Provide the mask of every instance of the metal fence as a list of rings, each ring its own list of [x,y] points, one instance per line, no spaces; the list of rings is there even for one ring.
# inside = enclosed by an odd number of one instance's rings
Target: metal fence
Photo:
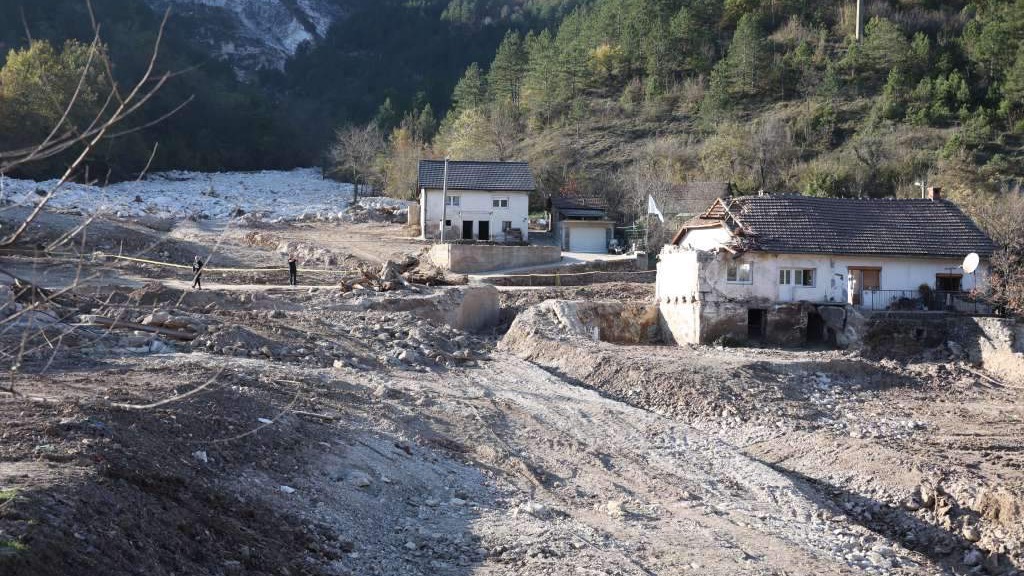
[[[959,291],[952,291],[890,290],[863,290],[861,306],[872,311],[939,311],[969,314],[990,313],[989,306],[975,298],[970,293]]]

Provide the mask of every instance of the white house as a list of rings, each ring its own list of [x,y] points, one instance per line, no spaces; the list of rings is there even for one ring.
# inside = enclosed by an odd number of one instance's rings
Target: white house
[[[419,165],[420,217],[421,233],[424,238],[432,239],[441,237],[442,221],[445,240],[468,240],[510,242],[528,242],[529,196],[537,188],[528,164],[524,162],[498,162],[422,160]],[[446,187],[448,193],[445,199],[443,191]],[[447,177],[444,171],[447,163]]]
[[[940,189],[931,189],[929,199],[898,200],[817,198],[791,195],[763,195],[716,201],[706,212],[687,222],[659,257],[656,292],[664,330],[678,343],[712,342],[723,336],[738,340],[756,338],[790,344],[825,333],[829,318],[844,322],[846,305],[866,311],[899,310],[947,310],[967,307],[967,294],[986,276],[988,259],[996,246],[955,204],[941,199]],[[961,267],[967,254],[976,253],[982,260],[976,271],[968,272]]]

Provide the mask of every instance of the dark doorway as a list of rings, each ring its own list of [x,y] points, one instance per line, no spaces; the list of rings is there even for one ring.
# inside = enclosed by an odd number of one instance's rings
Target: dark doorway
[[[462,224],[462,240],[473,240],[473,221],[464,220]]]
[[[806,337],[806,343],[813,345],[817,345],[824,344],[827,340],[825,323],[823,317],[818,312],[809,312],[807,320]]]
[[[960,292],[962,289],[962,275],[948,274],[938,274],[936,277],[936,290],[942,292]]]
[[[489,226],[490,222],[488,221],[478,221],[478,239],[481,240],[486,241],[490,240]]]
[[[767,312],[765,309],[748,309],[748,338],[753,339],[761,339],[766,335]]]

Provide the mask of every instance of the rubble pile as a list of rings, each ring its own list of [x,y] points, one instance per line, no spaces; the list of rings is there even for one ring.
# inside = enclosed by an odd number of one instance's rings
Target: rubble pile
[[[331,266],[337,265],[345,259],[345,257],[321,247],[301,242],[289,241],[280,241],[276,247],[276,251],[283,256],[294,256],[298,262],[304,265],[315,264],[321,264]]]
[[[487,340],[458,330],[445,325],[439,326],[417,319],[409,313],[364,317],[365,322],[354,323],[353,327],[348,329],[348,337],[366,343],[375,352],[378,363],[398,368],[430,369],[439,366],[476,365],[478,361],[487,358],[490,345]]]
[[[384,197],[364,197],[359,199],[345,210],[337,215],[334,219],[328,218],[328,221],[338,220],[356,223],[374,222],[397,223],[405,223],[408,218],[409,207],[408,203]]]
[[[414,276],[406,271],[419,263],[416,259],[410,256],[401,263],[397,263],[391,260],[386,261],[379,270],[366,266],[360,266],[360,275],[342,279],[338,286],[343,292],[360,291],[364,292],[368,290],[379,292],[385,292],[404,289],[419,292],[419,288],[409,280]]]
[[[260,313],[262,321],[243,324],[227,321],[212,325],[190,343],[192,350],[242,358],[263,359],[300,364],[313,367],[389,368],[426,371],[443,367],[470,366],[487,357],[491,345],[488,340],[448,326],[435,326],[408,312],[383,312],[376,310],[361,312],[339,311],[325,313],[321,319],[331,335],[320,335],[307,325],[295,325],[296,314],[280,310]]]

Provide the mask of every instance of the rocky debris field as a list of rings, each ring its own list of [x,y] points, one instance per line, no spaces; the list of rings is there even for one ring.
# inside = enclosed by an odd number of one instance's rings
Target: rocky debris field
[[[921,550],[955,573],[1013,574],[1024,562],[1024,462],[1019,453],[1024,432],[1024,405],[1018,389],[999,382],[976,367],[956,360],[947,349],[923,355],[945,360],[908,364],[890,359],[866,359],[856,353],[833,351],[803,352],[753,348],[622,346],[592,340],[586,330],[565,323],[566,307],[549,302],[521,313],[498,348],[538,364],[571,381],[595,389],[608,396],[676,419],[721,438],[780,471],[814,484],[854,521],[911,549]]]
[[[450,281],[405,259],[421,248],[384,223],[254,223],[238,227],[201,220],[178,222],[169,233],[125,221],[97,220],[98,234],[79,239],[83,252],[123,244],[150,256],[175,259],[215,245],[218,266],[252,267],[281,264],[281,242],[337,269],[335,276],[299,279],[318,285],[293,288],[272,276],[209,274],[214,288],[191,292],[184,276],[148,265],[39,258],[31,246],[54,242],[76,216],[49,212],[30,230],[22,254],[5,263],[4,271],[30,280],[3,288],[0,351],[9,370],[0,391],[0,575],[117,574],[431,575],[506,574],[577,575],[1020,574],[1024,538],[1024,406],[1019,392],[946,347],[900,362],[843,352],[659,346],[653,338],[652,284],[615,283],[539,289],[425,285]]]
[[[116,354],[64,357],[58,367],[14,382],[19,395],[2,398],[0,416],[14,423],[4,431],[0,473],[7,500],[0,511],[0,574],[63,574],[70,570],[206,574],[574,574],[584,572],[635,574],[692,572],[701,574],[846,573],[849,565],[834,549],[882,558],[862,572],[917,573],[930,567],[928,559],[875,537],[811,491],[704,433],[569,384],[528,363],[508,357],[485,359],[476,367],[433,372],[290,364],[269,359],[177,351],[136,357]]]
[[[291,171],[201,173],[177,171],[152,174],[140,181],[128,181],[102,186],[94,186],[72,183],[66,184],[49,204],[49,208],[71,214],[97,214],[123,219],[205,219],[244,218],[245,222],[262,221],[321,220],[342,219],[352,198],[352,185],[323,178],[318,169],[299,169]],[[4,178],[5,202],[30,208],[56,181],[39,182]],[[401,210],[407,205],[397,200],[374,198],[359,201],[365,209],[375,211],[382,208]]]

